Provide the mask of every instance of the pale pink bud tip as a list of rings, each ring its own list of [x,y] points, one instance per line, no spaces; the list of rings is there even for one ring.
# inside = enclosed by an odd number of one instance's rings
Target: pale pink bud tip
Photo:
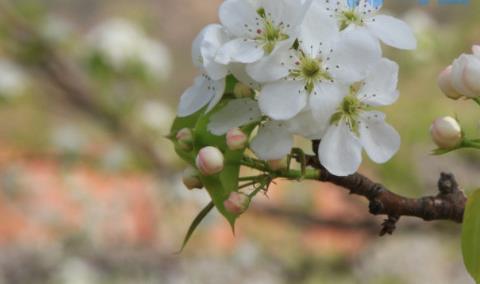
[[[436,145],[440,148],[445,149],[452,148],[458,145],[462,140],[462,132],[461,127],[455,119],[448,116],[446,117],[437,118],[433,123],[430,130],[432,138]]]
[[[442,71],[438,78],[438,85],[439,87],[446,96],[452,99],[456,100],[462,97],[462,95],[458,93],[455,89],[452,84],[452,66],[450,65]]]
[[[212,146],[208,146],[201,149],[198,154],[196,158],[196,165],[198,169],[203,175],[207,176],[214,175],[221,172],[224,167],[224,156],[220,150]]]
[[[248,139],[247,135],[242,131],[238,128],[234,128],[234,129],[229,130],[226,135],[226,141],[227,145],[230,150],[239,150],[244,149],[247,143]]]
[[[243,213],[248,209],[250,202],[251,201],[249,196],[243,193],[236,192],[232,192],[227,200],[224,201],[224,206],[227,211],[233,214],[235,214],[239,215]]]
[[[198,175],[199,175],[198,171],[192,167],[189,167],[185,169],[183,173],[182,180],[184,184],[187,188],[191,190],[194,189],[199,189],[203,188],[203,185]]]
[[[177,142],[180,148],[184,150],[189,151],[193,149],[193,134],[191,129],[187,128],[183,128],[177,132],[176,137]]]

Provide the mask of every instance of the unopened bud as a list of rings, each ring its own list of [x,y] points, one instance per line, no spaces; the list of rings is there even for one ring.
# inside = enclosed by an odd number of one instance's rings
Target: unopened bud
[[[224,167],[224,156],[220,150],[212,146],[208,146],[201,149],[198,154],[196,158],[196,165],[198,169],[203,175],[208,176],[214,175],[221,172]]]
[[[269,166],[271,170],[276,171],[287,168],[287,162],[285,158],[281,159],[275,160],[271,160],[267,161],[267,163]]]
[[[430,130],[432,138],[436,145],[440,148],[445,149],[452,148],[458,145],[462,140],[462,132],[461,128],[456,119],[448,116],[446,117],[437,118],[433,123]]]
[[[185,169],[183,173],[182,180],[184,184],[187,188],[191,190],[194,189],[199,189],[203,188],[203,185],[199,177],[199,173],[196,169],[192,167],[189,167]]]
[[[234,87],[234,91],[233,91],[236,98],[243,98],[250,97],[254,95],[254,91],[247,85],[242,83],[236,83]]]
[[[480,96],[480,80],[477,79],[480,77],[480,60],[479,56],[463,54],[453,62],[452,67],[451,83],[455,90],[459,93],[467,97],[475,98]]]
[[[450,65],[442,71],[438,78],[438,85],[444,94],[448,97],[452,99],[456,100],[462,97],[462,95],[456,91],[452,84],[452,66]]]
[[[193,148],[193,134],[191,129],[187,128],[183,128],[177,132],[176,137],[177,142],[180,148],[186,151],[191,151]]]
[[[235,150],[239,150],[244,149],[246,145],[248,140],[248,136],[241,130],[239,128],[236,128],[229,130],[226,135],[226,142],[229,149],[233,151]]]
[[[239,215],[245,212],[248,208],[251,200],[249,196],[243,193],[237,192],[231,192],[228,199],[224,201],[224,206],[227,211],[233,214],[235,214]]]

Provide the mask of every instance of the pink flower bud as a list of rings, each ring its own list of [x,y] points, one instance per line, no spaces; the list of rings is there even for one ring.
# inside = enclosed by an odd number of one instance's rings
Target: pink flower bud
[[[224,201],[224,206],[227,211],[233,214],[235,214],[239,215],[245,212],[248,208],[251,200],[249,196],[243,193],[237,192],[231,192],[229,197],[228,199]]]
[[[227,145],[230,150],[239,150],[244,149],[247,143],[248,139],[247,135],[241,130],[239,128],[235,128],[230,130],[229,130],[226,135],[226,141]]]
[[[267,161],[267,163],[269,166],[271,170],[276,171],[287,168],[287,162],[285,158],[281,159],[275,160],[271,160]]]
[[[435,143],[439,148],[446,149],[454,147],[458,145],[462,140],[462,131],[460,126],[454,118],[448,116],[446,117],[437,118],[433,123],[430,130],[432,138]]]
[[[199,172],[195,169],[193,167],[189,167],[185,169],[183,173],[182,180],[184,184],[187,188],[191,190],[194,189],[199,189],[203,188],[203,185],[199,177]]]
[[[450,65],[442,71],[438,78],[438,85],[444,94],[448,97],[452,99],[456,100],[462,97],[462,95],[456,91],[452,84],[452,77],[451,79],[452,73],[452,66]]]
[[[254,95],[254,91],[248,86],[242,83],[236,83],[233,91],[236,98],[240,98],[251,97]]]
[[[193,134],[190,128],[183,128],[177,132],[176,137],[177,142],[180,148],[186,151],[191,151],[193,148]]]
[[[454,61],[452,65],[451,78],[451,84],[457,93],[459,93],[467,97],[475,98],[480,96],[480,80],[477,79],[480,77],[480,60],[477,56],[473,55],[462,54],[459,58]]]
[[[224,167],[224,156],[220,150],[212,146],[208,146],[201,149],[198,154],[196,158],[196,165],[198,169],[203,175],[208,176],[214,175],[221,172]]]

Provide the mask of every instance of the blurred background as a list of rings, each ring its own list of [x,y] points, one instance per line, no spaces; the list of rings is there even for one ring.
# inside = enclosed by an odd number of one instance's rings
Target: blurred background
[[[328,184],[277,182],[266,196],[257,198],[248,212],[239,219],[235,237],[226,222],[216,213],[211,214],[200,227],[182,254],[176,254],[188,227],[197,213],[210,200],[204,191],[187,191],[181,183],[182,162],[174,156],[172,144],[166,139],[179,97],[196,75],[190,56],[191,42],[204,25],[218,21],[217,10],[222,0],[11,0],[0,0],[0,283],[66,283],[70,284],[137,283],[368,283],[372,284],[393,283],[473,283],[463,268],[459,240],[460,226],[446,222],[428,223],[404,217],[393,236],[378,238],[381,219],[368,215],[366,202]],[[385,49],[386,54],[401,65],[400,89],[402,96],[396,105],[385,108],[390,122],[402,135],[402,150],[387,165],[379,166],[366,161],[360,171],[395,191],[411,197],[435,193],[440,171],[453,171],[467,192],[480,185],[480,157],[469,150],[439,157],[429,155],[433,147],[428,132],[431,121],[439,115],[457,115],[470,137],[479,136],[478,106],[464,101],[454,102],[444,98],[436,86],[436,74],[462,52],[470,52],[471,44],[480,43],[479,0],[466,5],[441,5],[432,0],[427,6],[412,0],[387,0],[383,12],[401,17],[412,26],[419,40],[419,50],[408,52]]]

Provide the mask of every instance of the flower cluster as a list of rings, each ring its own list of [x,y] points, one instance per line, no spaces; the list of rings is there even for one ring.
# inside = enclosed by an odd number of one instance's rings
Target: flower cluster
[[[258,128],[248,145],[258,158],[265,161],[280,160],[291,152],[295,135],[320,141],[318,152],[321,164],[333,174],[340,176],[353,174],[361,164],[363,148],[373,161],[384,164],[399,150],[400,138],[397,132],[385,122],[385,115],[372,108],[394,104],[399,95],[397,90],[398,64],[382,57],[381,43],[400,49],[415,49],[416,41],[411,29],[403,22],[393,17],[379,14],[380,6],[377,1],[367,0],[352,1],[314,0],[225,0],[219,11],[220,24],[213,24],[204,28],[193,43],[192,55],[194,64],[201,72],[194,84],[182,95],[178,109],[178,117],[188,117],[198,112],[211,113],[208,129],[213,135],[233,137],[232,143],[244,142],[244,137],[239,137],[237,128],[255,124]],[[236,85],[232,94],[226,92],[228,78],[235,78]],[[221,105],[222,99],[229,101]]]

